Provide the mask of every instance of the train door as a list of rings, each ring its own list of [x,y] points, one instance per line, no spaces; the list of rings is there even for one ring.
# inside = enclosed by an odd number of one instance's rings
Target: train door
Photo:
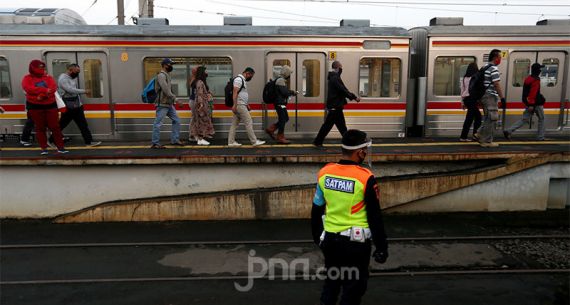
[[[563,122],[563,89],[564,63],[565,57],[563,52],[514,52],[510,54],[507,90],[507,100],[511,102],[507,111],[507,115],[506,128],[521,118],[521,115],[525,108],[522,102],[522,91],[525,78],[530,74],[531,65],[536,62],[545,65],[540,77],[541,79],[541,92],[546,99],[546,103],[544,107],[545,117],[545,128],[548,130],[558,130],[561,126]],[[535,116],[530,124],[522,127],[519,131],[535,131],[537,127],[537,121]]]
[[[325,55],[322,53],[272,53],[267,54],[266,61],[266,74],[267,78],[275,78],[279,73],[283,65],[288,65],[293,69],[293,73],[287,83],[290,90],[298,91],[300,93],[296,97],[292,97],[288,104],[289,122],[286,127],[286,133],[293,134],[300,136],[316,133],[322,123],[322,111],[325,99]],[[273,123],[276,119],[275,111],[273,110],[273,106],[268,106],[268,123]]]
[[[91,132],[95,135],[108,135],[112,134],[112,112],[110,106],[110,96],[107,60],[106,54],[102,52],[47,52],[46,57],[48,72],[51,75],[57,80],[60,74],[65,73],[67,65],[71,63],[76,63],[80,66],[81,72],[78,77],[79,88],[88,90],[88,94],[82,95],[82,101]],[[70,124],[65,130],[65,135],[81,135],[75,124]]]

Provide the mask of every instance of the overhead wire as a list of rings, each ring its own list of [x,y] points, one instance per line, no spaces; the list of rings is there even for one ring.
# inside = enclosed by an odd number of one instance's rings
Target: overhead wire
[[[406,1],[373,1],[351,0],[244,0],[242,1],[259,2],[304,2],[327,3],[350,4],[379,4],[424,5],[434,5],[439,6],[443,5],[462,6],[490,6],[513,7],[569,7],[570,9],[570,4],[516,4],[502,3],[495,1],[488,3],[472,3],[450,2],[428,2]]]

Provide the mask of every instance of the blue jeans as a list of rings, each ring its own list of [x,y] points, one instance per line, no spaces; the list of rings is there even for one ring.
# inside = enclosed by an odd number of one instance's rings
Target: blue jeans
[[[180,125],[180,120],[175,109],[173,105],[166,107],[159,106],[156,110],[156,118],[153,125],[152,140],[152,144],[159,144],[160,140],[160,128],[162,124],[162,121],[166,115],[172,120],[172,124],[171,143],[175,143],[179,141],[180,128],[181,124]]]

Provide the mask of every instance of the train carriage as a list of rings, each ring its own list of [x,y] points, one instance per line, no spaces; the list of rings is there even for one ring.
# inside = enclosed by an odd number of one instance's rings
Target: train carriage
[[[545,65],[541,77],[541,92],[546,97],[545,112],[545,122],[547,134],[566,134],[570,133],[568,99],[570,91],[568,74],[570,43],[569,20],[539,22],[537,26],[462,26],[462,18],[433,18],[431,26],[410,29],[412,40],[411,79],[418,80],[418,97],[416,104],[416,126],[422,127],[425,136],[459,136],[462,126],[465,113],[461,108],[460,93],[460,82],[469,63],[474,62],[480,67],[486,64],[489,52],[494,48],[502,50],[503,60],[498,67],[501,74],[501,83],[507,99],[507,110],[501,111],[499,127],[508,127],[520,118],[524,108],[522,101],[522,85],[525,77],[530,74],[530,67],[535,62]],[[537,122],[535,117],[534,122],[520,129],[517,133],[524,134],[536,133]]]
[[[328,71],[333,59],[341,60],[344,66],[343,79],[350,90],[362,96],[361,103],[350,103],[345,110],[348,126],[365,130],[375,137],[393,137],[404,136],[407,95],[407,78],[410,35],[403,28],[375,28],[345,21],[340,27],[296,27],[236,25],[212,26],[170,26],[166,25],[134,26],[46,25],[3,25],[0,29],[0,68],[2,72],[0,102],[8,111],[0,116],[1,133],[20,133],[25,119],[25,97],[20,85],[21,78],[27,73],[29,61],[39,57],[47,62],[48,73],[56,77],[64,71],[67,64],[76,62],[83,68],[79,78],[80,87],[91,90],[84,100],[86,113],[91,129],[98,139],[149,139],[155,114],[153,105],[141,103],[140,94],[143,87],[160,69],[160,59],[170,57],[176,62],[172,75],[174,92],[184,105],[178,108],[183,124],[187,126],[191,114],[187,103],[189,92],[187,83],[192,67],[205,64],[209,72],[208,83],[215,96],[213,115],[217,138],[225,138],[231,122],[231,110],[223,104],[223,89],[227,81],[249,65],[256,70],[256,75],[248,85],[255,131],[261,134],[264,127],[276,120],[273,107],[262,103],[261,97],[264,84],[286,63],[295,70],[288,84],[290,89],[300,91],[299,95],[291,100],[288,108],[290,119],[286,133],[293,138],[314,137],[323,121]],[[80,133],[70,125],[65,131],[67,135]],[[161,129],[166,136],[170,128],[166,122]],[[187,137],[188,128],[183,126],[183,136]],[[340,136],[334,131],[331,136]]]

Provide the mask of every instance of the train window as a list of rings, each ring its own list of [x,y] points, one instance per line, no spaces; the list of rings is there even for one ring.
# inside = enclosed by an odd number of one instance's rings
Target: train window
[[[103,76],[102,69],[102,62],[98,59],[86,59],[83,63],[82,70],[84,77],[84,88],[90,92],[85,95],[90,98],[100,98],[104,96]]]
[[[556,86],[558,78],[559,59],[555,58],[547,58],[542,61],[543,68],[540,76],[541,82],[541,86],[546,87],[552,87]]]
[[[188,83],[191,78],[191,72],[192,68],[203,65],[205,66],[208,73],[207,82],[210,90],[215,97],[223,97],[224,93],[224,88],[229,78],[232,78],[232,64],[231,59],[224,57],[180,57],[171,59],[175,62],[171,73],[172,87],[172,91],[176,96],[185,97],[189,96],[189,88],[190,84]],[[153,77],[161,71],[161,67],[160,63],[163,58],[145,58],[144,63],[144,67],[145,85]]]
[[[360,97],[398,97],[400,94],[400,85],[401,63],[400,59],[394,58],[361,58],[360,63],[359,90]]]
[[[291,65],[290,60],[286,59],[277,59],[273,61],[273,65],[272,69],[273,73],[273,79],[276,79],[279,75],[281,71],[282,66],[286,65],[290,67],[291,67]],[[286,79],[286,83],[288,88],[290,89],[291,88],[290,83],[290,79]]]
[[[461,80],[465,74],[468,64],[475,62],[475,57],[455,56],[446,56],[444,57],[438,57],[435,59],[434,80],[434,88],[433,90],[435,95],[444,96],[460,96],[460,88]]]
[[[530,73],[531,62],[530,59],[515,59],[514,61],[513,76],[513,80],[512,85],[515,87],[522,87],[525,79]]]
[[[320,61],[316,59],[308,59],[303,61],[302,72],[302,90],[303,96],[308,97],[318,97],[320,94]]]
[[[67,69],[67,66],[72,63],[70,60],[66,59],[56,59],[52,60],[52,67],[53,75],[52,75],[56,81],[57,82],[61,74],[66,73]]]
[[[0,98],[7,98],[11,97],[11,92],[10,79],[8,63],[7,59],[3,58],[0,57]]]

